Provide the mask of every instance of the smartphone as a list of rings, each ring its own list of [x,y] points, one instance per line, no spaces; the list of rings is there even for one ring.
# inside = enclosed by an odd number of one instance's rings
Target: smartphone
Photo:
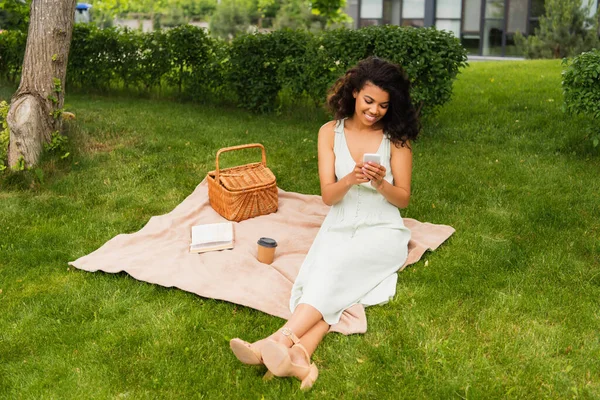
[[[374,153],[365,153],[363,156],[363,163],[371,162],[380,165],[381,163],[381,158],[380,154]]]

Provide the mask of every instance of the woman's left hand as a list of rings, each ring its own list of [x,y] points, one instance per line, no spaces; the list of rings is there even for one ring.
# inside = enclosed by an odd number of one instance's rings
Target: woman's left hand
[[[370,162],[368,162],[363,165],[362,170],[363,174],[370,180],[372,186],[376,189],[380,187],[383,182],[384,178],[386,174],[386,168],[382,165],[377,164]]]

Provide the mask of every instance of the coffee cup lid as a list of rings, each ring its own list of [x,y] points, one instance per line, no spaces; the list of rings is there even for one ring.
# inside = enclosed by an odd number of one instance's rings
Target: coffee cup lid
[[[277,247],[277,243],[274,239],[266,237],[261,237],[258,241],[257,243],[262,246],[265,247],[272,248]]]

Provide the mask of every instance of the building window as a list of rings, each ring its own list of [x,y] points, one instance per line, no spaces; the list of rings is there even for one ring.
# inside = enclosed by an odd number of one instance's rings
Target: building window
[[[504,14],[505,0],[485,0],[485,15],[483,37],[483,55],[487,55],[498,56],[502,55],[502,44],[504,32]]]
[[[379,19],[364,19],[364,18],[360,20],[360,26],[358,27],[375,26],[380,25],[381,20]]]
[[[531,0],[530,17],[528,23],[527,34],[535,34],[535,29],[539,28],[539,17],[545,14],[545,8],[544,4],[545,0]]]
[[[383,13],[383,0],[361,0],[360,14],[361,18],[359,26],[362,27],[374,25],[380,25]]]
[[[425,5],[425,0],[402,0],[402,18],[401,25],[403,26],[424,27]]]
[[[462,14],[461,43],[465,48],[469,54],[479,54],[480,48],[481,8],[481,0],[464,0]]]
[[[463,23],[462,32],[475,33],[479,34],[480,30],[481,4],[481,0],[464,0],[463,19]]]
[[[459,19],[460,21],[461,15],[461,4],[462,0],[438,0],[436,3],[436,17],[440,19]]]
[[[485,15],[485,19],[504,19],[504,14],[505,0],[486,0]]]
[[[424,19],[403,19],[402,22],[402,26],[419,27],[424,27]]]
[[[515,33],[518,31],[523,34],[527,34],[527,12],[528,0],[511,0],[509,3],[507,30],[508,33]]]
[[[402,15],[402,19],[424,19],[425,0],[403,0]]]
[[[445,20],[437,19],[436,22],[436,28],[439,30],[443,30],[452,32],[456,37],[460,37],[460,20]]]
[[[527,34],[527,16],[528,0],[510,0],[508,6],[508,14],[506,38],[506,43],[504,55],[511,56],[522,56],[517,50],[514,40],[514,35],[517,31],[523,34]]]
[[[383,10],[383,0],[362,0],[361,5],[361,12],[360,14],[362,19],[381,19]]]
[[[438,30],[445,30],[453,32],[456,37],[460,37],[461,13],[462,11],[461,6],[462,0],[438,0],[436,3],[436,18],[435,25]]]

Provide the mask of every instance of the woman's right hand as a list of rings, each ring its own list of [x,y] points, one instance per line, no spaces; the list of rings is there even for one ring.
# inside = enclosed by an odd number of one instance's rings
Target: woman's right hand
[[[357,164],[356,164],[353,170],[349,174],[345,176],[346,184],[350,187],[354,185],[365,183],[370,181],[362,171],[363,163],[359,163]]]

